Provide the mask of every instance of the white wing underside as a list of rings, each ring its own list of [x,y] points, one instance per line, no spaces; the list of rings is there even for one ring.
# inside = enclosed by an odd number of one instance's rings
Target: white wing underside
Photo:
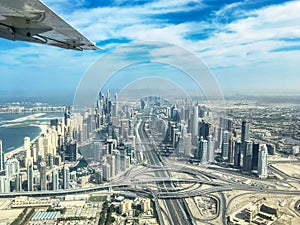
[[[68,49],[81,50],[97,50],[99,48],[61,18],[39,0],[0,0],[0,37],[15,41],[16,40],[45,44]]]

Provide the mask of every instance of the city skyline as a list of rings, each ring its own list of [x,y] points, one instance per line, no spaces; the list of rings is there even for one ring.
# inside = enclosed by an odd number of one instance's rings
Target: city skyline
[[[45,127],[37,138],[24,137],[22,147],[4,154],[5,164],[0,174],[0,192],[2,198],[8,197],[11,207],[32,207],[25,220],[32,224],[36,221],[51,220],[65,224],[74,220],[73,213],[68,212],[68,204],[78,204],[78,198],[83,200],[76,208],[82,208],[98,194],[106,201],[94,206],[109,204],[116,223],[106,222],[110,224],[118,224],[122,221],[130,220],[133,214],[138,221],[151,220],[158,224],[201,224],[204,220],[213,224],[242,224],[263,221],[267,224],[276,221],[286,224],[299,224],[299,173],[295,173],[299,167],[299,125],[292,120],[290,116],[299,117],[298,105],[284,104],[280,106],[271,103],[255,108],[252,101],[248,102],[232,101],[227,115],[219,115],[216,109],[203,105],[198,100],[190,101],[186,99],[168,100],[155,96],[143,98],[137,103],[131,100],[123,100],[109,91],[100,91],[95,106],[80,113],[73,111],[71,106],[65,106],[61,116],[49,117],[53,111],[57,111],[61,107],[29,108],[34,114],[11,121],[10,127],[26,121]],[[75,220],[85,221],[93,219],[95,221],[110,221],[110,217],[96,214],[91,217],[83,214]],[[4,116],[9,112],[19,114],[26,109],[12,106],[1,110]],[[4,215],[5,220],[17,220],[23,217],[18,210],[11,219]],[[50,208],[54,212],[61,212],[48,219]],[[49,112],[44,114],[46,121],[41,122],[41,112]],[[294,215],[287,220],[283,215]],[[49,205],[48,209],[42,208],[43,204]],[[205,210],[207,214],[201,214],[199,210]],[[146,215],[138,212],[147,210]],[[60,204],[51,204],[57,200]],[[273,121],[281,121],[280,125]],[[25,202],[30,198],[30,204]],[[295,207],[285,207],[291,204]],[[147,200],[140,200],[144,196]],[[251,197],[246,196],[251,192]],[[287,200],[286,204],[280,203]],[[195,201],[199,203],[191,205]]]
[[[25,96],[74,95],[77,86],[85,71],[102,56],[121,45],[135,42],[156,41],[170,43],[184,48],[199,57],[208,67],[215,76],[224,94],[299,94],[298,90],[299,76],[297,76],[297,65],[299,65],[299,36],[300,28],[298,24],[300,1],[264,1],[258,3],[254,1],[225,1],[219,2],[187,0],[183,1],[106,1],[105,5],[91,1],[47,1],[45,3],[72,25],[94,41],[104,50],[93,52],[76,52],[20,42],[13,42],[1,39],[0,46],[2,50],[0,57],[1,84],[0,85],[1,95],[12,96]],[[143,68],[146,74],[157,73],[157,64],[153,67],[137,65],[129,68],[128,72]],[[128,55],[127,57],[138,58],[138,55]]]

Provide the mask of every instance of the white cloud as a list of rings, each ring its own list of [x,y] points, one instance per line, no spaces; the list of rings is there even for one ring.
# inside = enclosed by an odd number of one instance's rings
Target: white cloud
[[[46,0],[45,2],[68,22],[75,27],[92,41],[102,42],[113,39],[128,39],[133,41],[158,41],[167,42],[178,45],[196,53],[212,68],[221,67],[234,67],[263,64],[267,65],[286,64],[281,68],[286,68],[287,63],[293,69],[300,64],[299,52],[272,52],[272,50],[295,45],[295,43],[283,41],[284,38],[300,37],[300,0],[267,7],[261,9],[248,11],[240,9],[247,1],[240,3],[235,3],[227,6],[215,13],[216,19],[211,21],[187,22],[177,24],[173,24],[157,18],[165,14],[180,11],[188,12],[196,7],[206,7],[201,1],[193,0],[177,0],[171,1],[161,0],[133,6],[121,7],[117,4],[111,7],[102,7],[87,9],[78,7],[71,11],[66,11],[61,7],[67,4],[83,4],[85,0],[75,1],[58,1]],[[47,48],[36,45],[19,48],[0,54],[1,64],[21,65],[25,59],[28,65],[36,64],[35,53],[40,64],[36,67],[51,66],[68,67],[74,65],[86,65],[97,58],[97,54],[101,55],[101,53],[90,53],[82,55],[74,52],[47,47]],[[201,33],[210,28],[215,29],[206,40],[188,39],[188,35]],[[109,43],[100,47],[108,50],[118,46],[118,43]],[[224,17],[232,19],[230,23],[224,24],[217,20]],[[65,64],[61,63],[60,57],[69,62]]]

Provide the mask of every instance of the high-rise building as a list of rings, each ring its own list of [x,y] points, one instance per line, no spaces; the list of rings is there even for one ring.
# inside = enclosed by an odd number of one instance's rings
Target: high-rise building
[[[31,142],[30,141],[30,137],[25,137],[24,140],[24,146],[23,144],[24,149],[26,152],[26,154],[29,154],[30,152],[30,148]],[[29,155],[30,156],[26,155],[27,158],[31,156]]]
[[[111,169],[111,175],[112,177],[116,175],[116,156],[115,155],[111,155],[111,165],[110,163]]]
[[[236,167],[240,167],[241,165],[241,143],[240,141],[236,141],[234,147],[234,166]]]
[[[97,170],[96,172],[95,170],[95,180],[96,184],[101,184],[103,182],[103,178],[102,171],[101,170]]]
[[[125,168],[126,170],[130,168],[130,157],[129,156],[125,156]]]
[[[47,165],[49,168],[53,168],[54,164],[54,161],[52,153],[47,153]]]
[[[113,153],[113,154],[115,157],[115,174],[116,176],[119,172],[120,174],[121,168],[121,155],[119,151],[118,150],[114,150]],[[111,174],[110,175],[111,177]]]
[[[253,149],[253,145],[252,141],[248,140],[249,141],[245,141],[245,146],[243,154],[243,171],[249,173],[250,173],[252,169],[252,165]]]
[[[233,163],[234,161],[234,149],[235,141],[232,135],[230,135],[229,143],[229,147],[228,158],[229,163]]]
[[[66,147],[66,152],[68,156],[69,160],[69,161],[73,162],[77,161],[77,159],[78,149],[77,144],[74,140],[73,142],[69,142]]]
[[[0,171],[3,171],[4,169],[4,162],[3,151],[2,144],[2,140],[0,140]]]
[[[13,158],[12,159],[8,159],[5,164],[5,173],[6,177],[11,178],[16,175],[19,174],[20,170],[20,168],[19,161],[17,159]]]
[[[9,193],[10,191],[10,179],[6,176],[0,176],[0,193]]]
[[[244,141],[248,141],[250,137],[249,135],[250,127],[249,123],[245,121],[242,121],[242,125],[241,138],[241,142],[242,144],[246,142]]]
[[[27,167],[27,190],[30,191],[34,191],[34,179],[33,162],[31,161],[29,161]]]
[[[22,175],[23,174],[19,173],[17,175],[16,173],[15,180],[15,191],[20,192],[18,191],[22,191]]]
[[[57,170],[53,170],[52,173],[52,190],[58,190],[59,188],[59,175]]]
[[[114,155],[107,155],[106,158],[106,163],[110,165],[110,169],[111,169],[110,173],[111,177],[114,177],[116,174],[116,156]]]
[[[111,173],[109,172],[111,172],[111,168],[110,168],[111,166],[107,163],[106,163],[102,166],[103,180],[106,181],[110,181],[111,177]]]
[[[198,128],[198,106],[196,106],[193,108],[192,123],[192,144],[197,146],[198,144],[198,131],[199,133]]]
[[[208,136],[209,136],[210,132],[210,125],[209,123],[204,121],[203,119],[201,122],[200,120],[198,127],[199,125],[199,137],[201,137],[201,136],[205,138]]]
[[[259,150],[260,146],[259,148],[259,143],[253,143],[253,149],[252,164],[252,168],[253,170],[257,170],[258,164],[258,160]]]
[[[208,160],[207,155],[208,157],[207,151],[208,153],[208,147],[207,140],[204,140],[202,136],[199,142],[198,155],[197,159],[198,158],[201,162],[203,164],[207,163]]]
[[[213,163],[215,158],[214,149],[215,143],[212,135],[211,135],[207,137],[208,145],[208,162],[212,163],[212,161]]]
[[[258,160],[258,176],[261,178],[267,178],[268,174],[268,153],[267,146],[264,144],[262,144],[259,149]]]
[[[47,190],[47,186],[46,171],[46,164],[45,162],[41,162],[40,167],[40,190],[43,191]]]
[[[63,189],[69,189],[70,187],[70,175],[69,168],[68,166],[64,166],[63,169]]]
[[[192,145],[191,147],[192,141],[191,133],[187,133],[189,134],[185,134],[183,140],[184,152],[185,156],[190,157],[191,155]]]
[[[114,111],[114,115],[117,116],[118,114],[119,109],[118,106],[118,96],[116,92],[115,94],[115,98]]]
[[[223,132],[222,145],[222,159],[225,161],[227,161],[229,156],[230,144],[229,142],[230,138],[230,132],[226,130],[226,131]]]
[[[270,144],[267,144],[268,155],[275,155],[276,150],[276,146],[274,144],[268,143]]]

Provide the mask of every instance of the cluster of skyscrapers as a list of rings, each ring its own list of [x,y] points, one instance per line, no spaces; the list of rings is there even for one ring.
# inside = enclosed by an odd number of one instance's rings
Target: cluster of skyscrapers
[[[75,127],[76,123],[74,122],[72,114],[70,112],[70,108],[67,108],[63,120],[54,119],[50,121],[50,126],[32,143],[29,137],[24,137],[24,144],[20,153],[15,154],[13,158],[7,158],[4,162],[2,148],[2,141],[0,141],[1,161],[0,165],[1,169],[0,182],[0,192],[21,191],[51,190],[66,189],[70,188],[71,177],[76,179],[76,172],[70,173],[69,165],[76,162],[78,159],[78,148],[77,133],[84,133],[82,130],[84,122],[82,117],[81,126]]]
[[[119,105],[117,93],[112,100],[109,89],[105,95],[100,92],[94,109],[90,109],[82,113],[71,113],[71,108],[67,107],[64,116],[61,120],[52,119],[47,130],[32,143],[29,137],[24,138],[23,152],[4,162],[2,151],[2,144],[0,140],[0,192],[20,191],[51,190],[66,189],[71,188],[72,180],[76,180],[76,172],[70,172],[69,163],[74,163],[78,161],[78,145],[92,144],[92,156],[83,155],[87,161],[92,161],[96,164],[94,177],[97,184],[107,181],[125,171],[133,164],[137,162],[136,139],[135,128],[137,121],[136,113],[140,109],[144,110],[155,105],[149,105],[150,100],[145,99],[141,100],[139,109],[133,107],[128,104]],[[161,134],[161,141],[168,146],[166,151],[160,154],[170,154],[170,150],[177,155],[197,160],[203,165],[209,163],[228,163],[248,174],[257,171],[258,176],[264,178],[268,177],[268,154],[274,154],[274,146],[266,143],[259,143],[250,138],[250,124],[244,120],[240,125],[230,119],[222,117],[216,122],[209,108],[185,102],[179,109],[178,104],[171,107],[170,105],[158,104],[159,108],[158,113],[152,121],[156,130]]]
[[[128,105],[119,106],[118,97],[116,93],[113,100],[110,98],[110,91],[108,90],[105,96],[102,92],[100,92],[96,103],[95,112],[96,130],[99,135],[99,140],[93,142],[94,148],[94,156],[93,160],[96,162],[100,162],[100,166],[96,171],[95,177],[98,184],[105,181],[110,181],[111,178],[127,170],[135,161],[135,136],[134,129],[136,121],[132,107]]]
[[[211,115],[210,110],[200,105],[192,106],[184,105],[180,110],[176,107],[167,107],[161,117],[161,123],[167,124],[165,142],[174,149],[175,154],[184,155],[198,160],[202,164],[217,162],[233,164],[236,168],[240,168],[242,172],[249,174],[256,170],[259,177],[264,178],[268,176],[267,168],[268,160],[268,154],[274,154],[274,145],[271,144],[261,143],[250,138],[250,124],[244,120],[241,124],[234,123],[231,119],[221,117],[217,123]],[[159,130],[163,133],[164,128]]]

